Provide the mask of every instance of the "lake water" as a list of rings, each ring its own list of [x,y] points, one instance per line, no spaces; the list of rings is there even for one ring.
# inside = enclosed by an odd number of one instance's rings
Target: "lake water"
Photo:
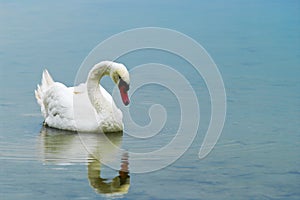
[[[233,0],[227,1],[203,1],[182,3],[182,1],[153,1],[149,2],[133,1],[62,1],[58,2],[29,0],[25,2],[2,0],[0,4],[0,74],[1,78],[0,115],[0,198],[5,200],[16,199],[90,199],[113,198],[136,199],[300,199],[300,193],[300,79],[300,1],[256,1],[242,2]],[[187,64],[164,52],[147,50],[126,55],[118,59],[130,69],[140,64],[152,62],[167,64],[179,70],[190,82],[196,93],[201,110],[201,121],[197,135],[190,148],[175,162],[160,170],[147,173],[131,173],[130,153],[125,152],[117,157],[121,169],[129,167],[129,174],[123,173],[99,163],[82,145],[82,139],[94,147],[105,149],[105,144],[101,135],[88,134],[80,135],[43,127],[39,108],[34,97],[34,90],[40,81],[42,69],[47,68],[55,79],[71,86],[74,82],[76,74],[83,60],[96,45],[111,36],[125,30],[146,26],[164,27],[179,31],[193,38],[205,48],[217,64],[224,81],[227,97],[227,109],[226,122],[221,136],[212,152],[203,160],[198,159],[198,152],[208,126],[210,115],[209,95],[203,80],[195,75],[193,70],[184,70],[178,66]],[[146,140],[134,139],[126,134],[109,136],[114,143],[129,151],[138,152],[152,151],[165,145],[172,139],[180,121],[180,113],[177,109],[178,103],[167,89],[149,85],[142,88],[133,95],[130,106],[133,119],[141,126],[149,123],[148,109],[150,104],[157,103],[164,105],[169,114],[166,126],[157,137]],[[113,87],[112,81],[108,78],[101,82],[110,92]],[[115,155],[107,153],[108,158]]]

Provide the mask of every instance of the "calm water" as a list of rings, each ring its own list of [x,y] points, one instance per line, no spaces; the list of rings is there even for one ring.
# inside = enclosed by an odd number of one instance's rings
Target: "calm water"
[[[300,36],[300,1],[253,1],[246,3],[232,0],[228,1],[205,1],[195,4],[178,1],[155,1],[144,3],[137,1],[65,1],[57,3],[36,1],[19,2],[2,0],[0,4],[0,64],[1,68],[0,125],[0,199],[89,199],[114,198],[137,199],[300,199],[300,193],[300,122]],[[170,166],[153,173],[120,175],[118,171],[105,166],[93,158],[83,147],[78,135],[41,127],[43,120],[33,94],[36,84],[40,82],[42,70],[47,67],[54,78],[68,85],[72,85],[77,71],[82,61],[97,44],[112,35],[128,29],[146,26],[156,26],[174,29],[187,34],[205,47],[218,66],[225,83],[228,107],[225,127],[220,139],[212,153],[202,161],[198,159],[198,152],[210,119],[209,96],[203,80],[195,77],[193,70],[183,70],[183,74],[188,78],[194,88],[201,87],[196,91],[201,109],[200,129],[192,145],[182,157]],[[146,111],[152,103],[159,103],[166,106],[169,118],[165,129],[156,137],[148,141],[134,139],[125,134],[112,136],[111,140],[129,151],[144,152],[155,150],[169,142],[172,138],[180,120],[177,108],[178,103],[166,89],[154,85],[143,88],[132,97],[132,117],[138,124],[145,125],[150,121]],[[168,64],[178,69],[186,64],[174,57],[158,51],[147,50],[123,56],[119,60],[125,63],[129,69],[140,64],[151,62]],[[102,137],[88,134],[83,137],[101,150],[104,146]],[[128,160],[130,169],[130,154],[123,153],[118,159],[119,164],[126,168]],[[103,84],[110,91],[113,86],[109,79],[104,79]],[[122,187],[114,186],[122,181]],[[114,191],[119,195],[111,195]],[[97,175],[101,172],[101,178]]]

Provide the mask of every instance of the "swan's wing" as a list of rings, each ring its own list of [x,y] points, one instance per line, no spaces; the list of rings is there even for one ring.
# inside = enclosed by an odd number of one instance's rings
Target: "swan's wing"
[[[41,107],[41,111],[45,119],[46,117],[46,112],[43,101],[45,94],[48,89],[53,86],[54,82],[52,78],[46,69],[43,71],[41,83],[40,85],[37,85],[37,89],[35,91],[35,96],[38,103]]]
[[[50,126],[56,128],[72,130],[76,130],[73,114],[73,88],[71,87],[69,88],[62,84],[57,82],[53,82],[55,83],[44,93],[43,99],[43,103],[45,115],[45,123]]]
[[[41,84],[37,86],[37,88],[35,91],[35,96],[39,105],[41,106],[41,111],[45,119],[45,123],[49,126],[62,129],[75,130],[75,124],[73,118],[73,97],[72,97],[74,89],[72,87],[68,88],[63,84],[58,82],[54,82],[51,76],[46,69],[44,70],[42,76]]]

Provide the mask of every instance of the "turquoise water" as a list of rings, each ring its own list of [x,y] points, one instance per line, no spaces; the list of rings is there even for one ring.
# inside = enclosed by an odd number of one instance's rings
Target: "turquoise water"
[[[300,83],[299,79],[300,71],[300,3],[296,1],[252,1],[248,2],[234,1],[202,1],[198,3],[175,1],[154,1],[150,2],[130,1],[73,1],[51,2],[31,1],[0,1],[0,55],[1,75],[0,117],[1,121],[0,148],[0,199],[89,199],[114,198],[137,199],[300,199],[300,173],[300,143]],[[96,45],[112,35],[128,29],[147,26],[155,26],[173,29],[184,33],[193,38],[207,50],[218,66],[223,78],[227,94],[227,113],[225,127],[215,149],[203,160],[198,160],[198,152],[210,119],[209,96],[203,80],[196,76],[192,70],[182,70],[194,88],[201,87],[196,92],[201,109],[201,123],[197,136],[192,145],[184,155],[174,163],[167,167],[158,171],[142,174],[129,173],[130,178],[126,177],[125,183],[130,186],[126,194],[112,195],[104,194],[105,188],[111,186],[114,180],[118,179],[119,172],[102,165],[84,150],[77,135],[43,128],[41,115],[33,93],[36,86],[40,81],[42,71],[46,66],[55,79],[68,85],[72,85],[81,62]],[[141,125],[149,123],[146,103],[157,102],[167,107],[170,119],[159,137],[146,142],[133,139],[126,135],[116,135],[112,140],[123,145],[125,149],[142,152],[153,150],[166,144],[174,136],[172,130],[178,128],[179,114],[176,109],[178,102],[170,99],[169,91],[149,85],[132,97],[133,118]],[[123,56],[119,59],[130,69],[137,65],[150,62],[169,64],[178,70],[183,62],[165,53],[157,51],[146,50]],[[87,140],[102,142],[101,136],[86,135]],[[109,79],[105,79],[102,84],[110,91],[113,86]],[[103,180],[94,176],[100,169]]]

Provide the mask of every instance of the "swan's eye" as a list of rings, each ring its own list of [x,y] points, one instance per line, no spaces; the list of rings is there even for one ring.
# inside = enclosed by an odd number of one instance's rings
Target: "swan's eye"
[[[120,75],[118,75],[119,79],[121,79]]]

